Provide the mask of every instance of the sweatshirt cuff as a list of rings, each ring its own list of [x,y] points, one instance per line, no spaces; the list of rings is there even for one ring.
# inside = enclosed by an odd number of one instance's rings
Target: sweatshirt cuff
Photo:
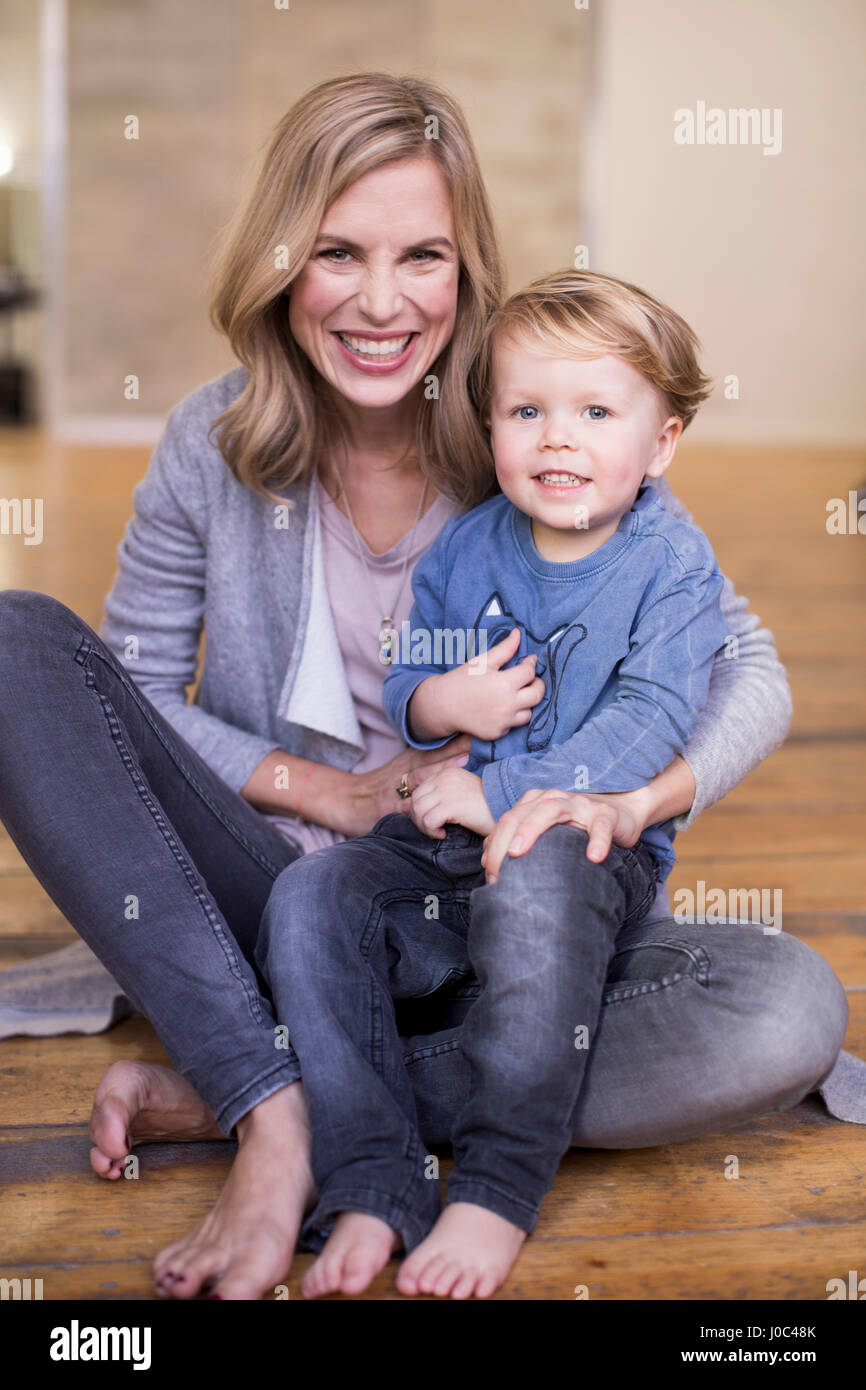
[[[434,740],[422,741],[415,738],[410,729],[408,712],[411,699],[420,684],[428,678],[428,674],[419,674],[418,678],[412,685],[407,694],[403,697],[399,725],[399,731],[407,745],[417,750],[424,750],[440,748],[450,741],[455,735],[453,733]]]
[[[499,762],[489,763],[481,771],[482,789],[492,817],[498,822],[502,815],[511,808],[514,803],[505,788],[502,770],[503,760]]]
[[[270,740],[253,735],[250,742],[246,742],[246,738],[233,749],[230,757],[225,759],[217,758],[210,763],[211,767],[231,788],[239,794],[255,770],[270,753],[276,751],[285,751],[281,745]]]

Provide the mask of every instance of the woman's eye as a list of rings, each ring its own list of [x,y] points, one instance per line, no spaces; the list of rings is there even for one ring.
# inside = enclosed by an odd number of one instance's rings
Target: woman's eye
[[[531,406],[518,407],[515,413],[518,418],[525,420],[535,420],[538,416],[538,408]]]
[[[350,258],[350,253],[344,248],[334,247],[332,248],[326,248],[319,252],[319,258],[329,258],[333,259],[339,257],[343,257]],[[346,262],[341,258],[334,263],[342,264]]]
[[[598,420],[601,419],[606,418],[609,413],[606,408],[598,406],[590,406],[585,409],[590,412],[600,412],[596,414],[594,413],[590,413],[590,418]]]
[[[410,253],[410,257],[415,263],[420,264],[433,259],[442,259],[441,254],[431,249],[419,249]]]

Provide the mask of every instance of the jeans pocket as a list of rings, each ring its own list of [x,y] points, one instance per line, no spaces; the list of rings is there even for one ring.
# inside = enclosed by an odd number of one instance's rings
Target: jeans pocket
[[[637,925],[646,915],[655,900],[661,875],[661,862],[646,847],[639,843],[636,847],[627,850],[624,862],[629,878],[628,909],[622,923],[623,927]]]

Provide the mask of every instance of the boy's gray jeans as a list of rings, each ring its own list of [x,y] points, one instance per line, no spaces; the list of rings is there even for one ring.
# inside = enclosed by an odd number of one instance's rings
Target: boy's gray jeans
[[[155,1028],[172,1062],[209,1104],[226,1135],[254,1105],[298,1076],[297,1062],[282,1047],[272,1004],[254,961],[261,918],[277,875],[296,857],[293,848],[268,820],[223,781],[157,711],[94,631],[63,603],[33,590],[0,592],[0,819],[43,888]],[[722,1130],[766,1111],[793,1105],[822,1081],[837,1059],[848,1018],[841,982],[821,955],[788,934],[765,936],[757,926],[680,924],[669,918],[645,921],[621,935],[611,960],[573,1119],[572,1143],[588,1147],[641,1147]],[[472,1081],[461,1045],[462,1020],[475,985],[450,990],[403,1011],[403,1050],[425,1145],[447,1142]]]
[[[572,1135],[572,1118],[597,1024],[610,961],[620,933],[642,922],[655,896],[659,865],[643,842],[632,849],[614,846],[601,865],[586,859],[587,832],[564,824],[548,829],[524,856],[505,860],[497,883],[485,884],[481,836],[461,826],[448,826],[444,840],[432,839],[400,813],[387,815],[368,834],[306,856],[279,875],[263,916],[256,954],[299,1062],[309,1107],[317,1207],[303,1228],[304,1243],[320,1248],[340,1211],[361,1210],[387,1221],[411,1250],[426,1235],[439,1212],[439,1184],[418,1127],[417,1108],[393,1001],[429,997],[450,981],[475,979],[479,990],[460,1032],[460,1051],[470,1080],[450,1133],[456,1161],[446,1200],[475,1203],[530,1232]]]

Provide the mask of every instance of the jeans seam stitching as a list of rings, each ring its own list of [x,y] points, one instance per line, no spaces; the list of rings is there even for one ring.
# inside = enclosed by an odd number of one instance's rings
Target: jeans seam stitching
[[[410,1053],[404,1055],[404,1065],[408,1067],[420,1061],[424,1061],[437,1056],[446,1054],[459,1048],[460,1044],[459,1038],[446,1043],[442,1043],[415,1049]]]
[[[383,915],[378,894],[372,901],[359,941],[359,949],[369,974],[371,995],[369,1011],[370,1017],[370,1062],[381,1079],[384,1046],[383,1001],[383,992],[379,981],[369,959],[369,954],[376,935],[381,931]]]
[[[692,978],[683,973],[679,973],[669,978],[665,978],[659,981],[644,981],[636,982],[632,985],[614,986],[610,992],[605,992],[602,999],[602,1006],[624,1002],[644,995],[656,993],[673,986],[685,979]]]
[[[161,809],[138,774],[134,760],[124,741],[120,722],[109,699],[99,691],[95,690],[116,749],[135,789],[189,883],[215,938],[221,947],[231,974],[241,986],[253,1018],[258,1023],[263,1023],[260,997],[252,993],[240,970],[237,959],[218,921],[212,913],[203,891],[198,883],[192,864],[188,861],[164,819]]]
[[[263,868],[274,877],[279,876],[280,867],[272,863],[261,851],[234,823],[226,818],[219,807],[213,802],[192,773],[152,719],[147,708],[142,702],[143,693],[138,688],[133,678],[127,674],[119,664],[117,670],[86,637],[82,638],[74,657],[92,677],[93,673],[87,663],[91,656],[98,658],[103,665],[114,674],[119,674],[124,688],[137,705],[142,716],[187,783],[222,825]],[[175,731],[179,740],[184,737]],[[87,683],[94,685],[94,677]]]

